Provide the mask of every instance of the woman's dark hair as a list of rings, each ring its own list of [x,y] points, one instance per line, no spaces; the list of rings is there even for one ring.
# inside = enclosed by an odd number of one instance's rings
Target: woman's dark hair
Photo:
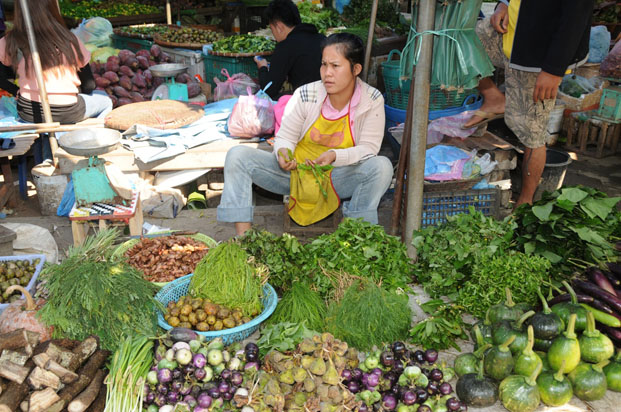
[[[350,33],[335,33],[326,38],[323,42],[321,50],[323,51],[327,46],[335,45],[350,63],[352,73],[355,64],[359,64],[364,67],[364,45],[360,37]]]
[[[266,8],[265,15],[268,23],[272,23],[279,21],[290,27],[294,27],[301,23],[301,19],[299,11],[296,5],[290,0],[272,0]]]
[[[78,69],[83,58],[77,37],[68,30],[58,8],[57,0],[27,1],[38,51],[40,55],[41,64],[44,71],[63,65],[70,65]],[[29,72],[31,61],[31,53],[20,1],[16,1],[14,11],[13,28],[6,33],[6,51],[15,70],[19,62],[19,52],[21,52],[25,61],[26,74]]]

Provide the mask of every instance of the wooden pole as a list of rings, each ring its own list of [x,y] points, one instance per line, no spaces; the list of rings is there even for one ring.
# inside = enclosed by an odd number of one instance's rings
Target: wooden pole
[[[368,34],[365,52],[365,57],[362,76],[362,78],[366,83],[368,80],[368,74],[370,62],[371,53],[373,44],[374,31],[379,0],[373,0]]]
[[[172,16],[171,9],[170,0],[166,0],[166,15],[167,23],[168,25],[172,25]]]

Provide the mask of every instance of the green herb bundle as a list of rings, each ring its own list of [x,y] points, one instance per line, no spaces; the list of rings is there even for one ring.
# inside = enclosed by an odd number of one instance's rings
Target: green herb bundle
[[[399,340],[404,340],[408,335],[411,319],[411,310],[408,304],[408,295],[404,293],[399,294],[385,290],[370,281],[354,283],[345,293],[341,301],[335,302],[330,306],[326,320],[326,330],[331,333],[338,339],[343,340],[360,350],[370,350],[375,344],[379,347],[384,343],[389,343]]]
[[[296,282],[282,297],[279,302],[275,311],[268,320],[267,324],[273,324],[285,322],[297,323],[306,322],[306,326],[311,329],[319,331],[323,330],[327,308],[325,303],[316,291],[311,290],[306,282]]]
[[[104,260],[111,250],[111,246],[118,233],[114,231],[102,231],[94,237],[87,238],[84,246],[70,249],[69,256],[58,265],[46,267],[45,286],[48,298],[46,303],[38,313],[41,320],[49,326],[54,326],[53,337],[82,340],[91,335],[100,336],[102,348],[113,351],[125,337],[137,334],[151,337],[157,330],[156,308],[158,304],[153,297],[157,290],[150,282],[143,280],[141,272],[123,262],[112,260]]]
[[[304,321],[299,323],[292,323],[288,322],[272,324],[268,324],[261,329],[261,335],[257,342],[260,350],[261,357],[263,357],[272,350],[277,350],[281,352],[294,351],[297,347],[297,345],[305,339],[317,334],[317,332],[310,330],[306,328],[306,324]]]
[[[209,299],[214,303],[231,308],[240,308],[245,316],[256,316],[261,312],[262,280],[259,267],[251,263],[251,258],[237,243],[230,241],[221,243],[210,251],[197,265],[189,285],[189,292],[191,296]]]
[[[612,237],[621,230],[621,214],[614,209],[621,197],[610,198],[604,193],[588,187],[577,186],[563,188],[558,191],[544,194],[541,200],[532,205],[522,205],[515,211],[515,218],[518,225],[516,232],[516,239],[519,245],[526,254],[535,254],[546,257],[552,263],[555,276],[563,278],[571,274],[574,270],[569,264],[573,258],[593,263],[600,261],[616,260],[616,256],[612,242]]]
[[[327,7],[321,7],[306,1],[302,1],[297,4],[301,19],[303,23],[312,24],[316,27],[319,32],[325,34],[328,28],[338,27],[343,24],[342,20],[337,12]]]
[[[516,302],[521,302],[536,306],[538,302],[537,291],[543,281],[549,282],[549,272],[551,265],[548,260],[540,256],[528,255],[518,252],[510,253],[491,257],[485,256],[479,258],[473,268],[471,277],[463,285],[459,290],[457,302],[464,307],[466,311],[479,318],[483,319],[489,307],[503,301],[505,297],[505,289],[509,288],[513,293],[513,297]]]
[[[468,338],[465,332],[465,324],[462,319],[463,307],[450,303],[446,303],[440,299],[434,299],[420,305],[421,309],[430,316],[417,323],[410,331],[411,342],[422,347],[440,350],[448,349],[450,347],[460,350],[456,342],[457,339],[466,339]]]

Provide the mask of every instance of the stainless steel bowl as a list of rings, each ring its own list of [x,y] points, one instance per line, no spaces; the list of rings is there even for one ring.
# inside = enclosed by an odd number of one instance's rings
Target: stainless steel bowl
[[[176,63],[163,63],[165,64],[160,64],[149,67],[149,69],[153,76],[160,77],[172,77],[182,73],[187,72],[188,66],[182,64]]]
[[[116,149],[121,139],[121,135],[119,131],[113,129],[103,128],[87,128],[69,132],[62,135],[59,139],[58,143],[60,147],[64,149],[67,153],[78,156],[91,156],[104,154]]]

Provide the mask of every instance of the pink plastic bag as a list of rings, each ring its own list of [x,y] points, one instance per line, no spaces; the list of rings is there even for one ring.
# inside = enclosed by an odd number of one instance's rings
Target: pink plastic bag
[[[239,73],[229,76],[228,69],[222,69],[221,73],[228,79],[223,82],[216,77],[213,78],[216,85],[214,93],[214,100],[217,101],[237,97],[245,94],[247,90],[250,90],[250,94],[254,94],[260,88],[247,74]]]
[[[277,134],[281,124],[282,118],[284,114],[285,109],[288,102],[291,99],[292,95],[282,95],[278,100],[274,107],[275,121],[275,127],[274,134]]]
[[[240,96],[237,103],[234,106],[231,114],[228,120],[228,130],[230,135],[236,137],[249,138],[272,134],[274,131],[275,118],[274,113],[274,108],[271,99],[264,92],[260,92],[256,95],[252,94],[250,89],[247,89],[248,96]]]

